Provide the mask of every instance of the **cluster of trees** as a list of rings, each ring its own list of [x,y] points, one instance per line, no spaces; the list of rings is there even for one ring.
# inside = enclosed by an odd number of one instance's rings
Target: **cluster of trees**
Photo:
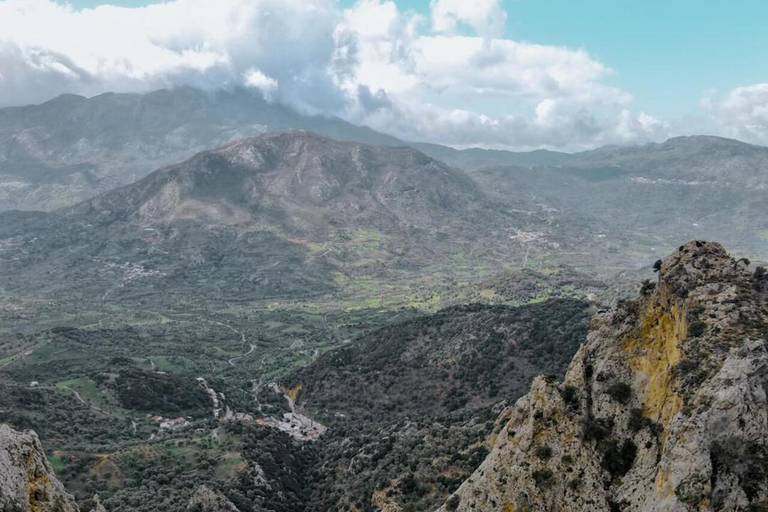
[[[334,422],[333,412],[354,413],[375,420],[385,420],[390,417],[419,417],[425,414],[442,414],[467,408],[483,408],[505,399],[514,399],[526,391],[533,377],[542,373],[562,376],[572,356],[586,337],[592,310],[587,303],[576,299],[555,299],[544,303],[518,307],[478,305],[457,306],[369,333],[347,347],[327,353],[311,366],[300,370],[287,379],[289,387],[300,382],[304,388],[302,399],[318,415]]]
[[[199,383],[190,377],[163,373],[149,372],[131,368],[120,372],[118,376],[113,382],[103,374],[98,374],[93,377],[97,383],[107,383],[114,388],[117,396],[123,407],[134,410],[143,411],[159,414],[175,414],[190,412],[200,415],[204,414],[212,408],[210,396],[202,389]]]

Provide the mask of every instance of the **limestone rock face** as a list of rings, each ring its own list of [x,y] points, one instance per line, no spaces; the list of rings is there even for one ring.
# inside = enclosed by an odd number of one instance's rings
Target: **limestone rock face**
[[[92,507],[91,512],[107,512],[104,506],[101,504],[100,499],[98,495],[95,495],[93,498],[94,504],[93,509]]]
[[[19,432],[3,424],[0,428],[0,511],[17,512],[80,512],[73,497],[67,493],[62,484],[57,480],[49,463],[37,435],[33,431]]]
[[[235,505],[219,492],[213,490],[204,485],[197,488],[194,494],[190,500],[187,507],[187,512],[239,512]]]
[[[527,394],[502,413],[498,423],[498,437],[492,452],[477,470],[439,510],[450,511],[589,511],[664,512],[768,510],[768,373],[767,324],[768,283],[763,273],[750,272],[743,261],[733,261],[720,244],[697,241],[682,246],[662,262],[657,286],[646,282],[639,298],[595,317],[588,340],[576,354],[562,384],[538,377]]]

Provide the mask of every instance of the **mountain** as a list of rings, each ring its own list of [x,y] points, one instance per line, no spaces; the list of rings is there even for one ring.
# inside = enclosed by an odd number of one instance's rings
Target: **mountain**
[[[764,188],[768,185],[768,177],[765,172],[768,159],[768,147],[749,144],[726,138],[710,136],[686,136],[672,138],[662,143],[650,143],[645,145],[624,147],[609,146],[573,155],[567,163],[560,165],[566,168],[571,168],[575,171],[587,169],[606,169],[606,174],[611,175],[610,170],[639,175],[645,173],[654,178],[659,179],[663,178],[680,181]]]
[[[718,238],[741,253],[759,257],[768,247],[768,148],[715,137],[680,137],[663,143],[632,147],[609,147],[570,156],[566,163],[550,166],[489,168],[476,171],[472,175],[488,193],[514,202],[532,198],[557,210],[562,217],[576,216],[582,219],[587,231],[623,252],[650,253],[654,250],[671,250],[679,239]]]
[[[6,212],[0,215],[0,247],[6,259],[0,284],[8,293],[103,300],[117,296],[137,299],[158,294],[194,297],[253,299],[317,295],[355,286],[410,286],[411,276],[441,276],[441,270],[470,273],[483,266],[496,267],[511,254],[526,257],[518,232],[557,232],[543,215],[515,212],[487,197],[468,176],[407,147],[386,147],[334,141],[308,132],[271,132],[198,154],[185,162],[158,170],[139,181],[77,205],[51,213]]]
[[[267,102],[259,95],[240,89],[207,93],[199,89],[178,88],[142,94],[104,94],[91,98],[66,94],[40,105],[0,109],[0,209],[49,210],[71,205],[112,189],[138,180],[161,166],[176,163],[202,151],[269,130],[307,129],[336,139],[383,145],[403,145],[398,139],[335,118],[303,115],[288,107]]]
[[[768,502],[768,446],[766,439],[768,372],[768,281],[764,267],[752,272],[743,260],[733,260],[718,243],[696,241],[683,245],[660,263],[658,284],[647,281],[639,298],[595,317],[587,342],[577,352],[562,383],[537,377],[529,393],[504,411],[496,422],[494,446],[485,461],[446,502],[440,511],[469,510],[502,511],[512,510],[615,511],[761,510]]]
[[[208,92],[192,88],[181,87],[142,94],[107,93],[90,98],[73,95],[63,95],[42,104],[0,109],[0,211],[12,209],[49,211],[72,205],[122,185],[134,182],[160,167],[181,161],[201,151],[264,132],[291,129],[308,130],[338,140],[388,146],[410,145],[430,156],[458,168],[469,170],[495,165],[555,165],[569,155],[548,151],[534,151],[529,153],[476,149],[458,150],[437,144],[409,143],[366,127],[352,124],[335,117],[302,114],[285,105],[265,101],[260,94],[243,89],[223,90]]]
[[[0,510],[16,512],[79,512],[79,508],[72,496],[68,494],[61,483],[56,479],[39,439],[33,431],[19,432],[4,424],[0,424]]]
[[[573,156],[567,153],[546,150],[536,150],[528,152],[516,152],[504,150],[496,150],[477,148],[457,149],[437,144],[413,142],[408,144],[433,158],[438,159],[452,166],[467,171],[472,171],[486,167],[501,166],[518,166],[525,167],[559,165],[567,163]]]

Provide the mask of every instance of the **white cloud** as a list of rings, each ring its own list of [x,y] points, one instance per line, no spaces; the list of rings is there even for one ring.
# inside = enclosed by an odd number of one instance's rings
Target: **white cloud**
[[[723,98],[718,98],[715,92],[708,93],[702,102],[712,116],[712,121],[717,127],[717,132],[724,136],[735,138],[749,142],[768,145],[768,83],[761,83],[748,86],[738,87],[730,91]]]
[[[244,80],[246,86],[255,88],[260,90],[266,99],[271,100],[278,87],[278,81],[268,76],[258,69],[253,68],[244,73]]]
[[[335,0],[174,0],[141,8],[102,7],[80,10],[49,0],[0,0],[0,104],[19,104],[42,101],[66,91],[88,95],[109,91],[144,91],[174,85],[191,85],[203,87],[244,86],[258,88],[268,99],[288,103],[304,111],[338,115],[405,138],[453,144],[516,148],[548,147],[578,149],[604,143],[639,142],[663,137],[667,125],[646,114],[631,113],[631,95],[607,84],[612,71],[582,50],[520,42],[503,37],[506,15],[499,0],[431,0],[429,17],[402,10],[392,0],[359,0],[352,8],[341,10]]]
[[[437,32],[446,32],[451,33],[456,32],[459,24],[464,24],[473,29],[476,33],[484,38],[492,38],[501,36],[508,16],[501,6],[501,0],[431,0],[430,4],[432,16],[433,30]]]
[[[4,77],[0,87],[0,102],[7,104],[45,100],[52,91],[91,94],[106,91],[139,91],[179,84],[209,87],[243,84],[243,78],[253,67],[279,83],[279,97],[309,109],[318,109],[334,103],[332,96],[336,93],[324,69],[333,50],[332,32],[337,14],[334,0],[174,0],[141,8],[124,8],[107,5],[79,11],[51,0],[0,0],[0,71]]]
[[[335,31],[336,48],[335,81],[350,99],[345,117],[406,138],[439,142],[460,146],[478,145],[492,147],[525,149],[544,146],[566,149],[581,149],[603,143],[634,143],[661,138],[665,133],[665,125],[646,114],[632,114],[628,109],[632,99],[628,93],[605,84],[612,71],[582,50],[526,43],[500,38],[489,39],[488,19],[498,19],[499,3],[494,1],[466,2],[439,0],[431,2],[433,27],[438,32],[451,32],[459,20],[474,28],[476,35],[444,33],[433,35],[420,30],[425,20],[412,13],[399,11],[392,1],[364,0],[345,12]],[[495,108],[477,110],[472,107],[478,98]],[[478,4],[477,12],[461,7]]]

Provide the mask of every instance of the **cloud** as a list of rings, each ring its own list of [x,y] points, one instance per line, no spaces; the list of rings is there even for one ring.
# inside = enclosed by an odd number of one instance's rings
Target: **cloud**
[[[209,88],[245,86],[258,89],[268,100],[286,103],[304,112],[336,115],[404,138],[453,144],[522,149],[544,147],[579,149],[606,143],[642,142],[663,137],[668,127],[663,121],[631,110],[632,96],[608,84],[612,71],[583,50],[521,42],[503,36],[507,17],[499,0],[431,0],[428,16],[401,9],[391,0],[360,0],[349,9],[340,9],[336,0],[171,0],[139,9],[108,6],[79,10],[52,0],[0,0],[0,100],[4,105],[40,102],[62,93],[141,92],[178,84]]]
[[[255,88],[260,90],[266,99],[271,100],[278,87],[278,82],[273,77],[268,76],[258,69],[253,68],[244,73],[244,80],[246,86]]]
[[[481,0],[474,10],[466,9],[467,2],[440,0],[431,2],[433,31],[424,31],[425,19],[411,12],[400,12],[392,1],[362,0],[344,13],[335,30],[335,81],[349,98],[344,117],[408,139],[425,140],[455,145],[524,149],[547,147],[576,150],[608,143],[637,143],[664,138],[668,125],[647,114],[630,112],[631,94],[606,84],[613,71],[582,50],[520,42],[488,35],[500,33],[489,20],[506,19],[498,14],[499,2]],[[475,34],[453,34],[459,21],[473,29]],[[475,103],[491,104],[492,108],[476,108]],[[387,102],[378,101],[370,108],[372,96]]]
[[[0,101],[7,104],[46,100],[52,91],[91,94],[107,91],[142,91],[173,85],[190,85],[204,87],[243,85],[251,78],[252,68],[279,83],[279,91],[269,87],[280,99],[309,110],[324,110],[329,106],[337,108],[341,99],[326,72],[328,59],[333,51],[332,33],[337,15],[336,4],[330,0],[175,0],[140,8],[122,8],[108,5],[80,10],[48,0],[0,0],[0,74]]]
[[[754,143],[768,145],[768,83],[762,83],[735,88],[722,97],[717,97],[715,92],[708,93],[704,98],[703,103],[710,113],[714,124],[717,128],[717,132],[724,136]]]
[[[470,2],[466,0],[431,0],[430,4],[433,30],[437,32],[455,33],[460,25],[463,24],[473,29],[475,33],[486,39],[500,37],[506,24],[507,14],[503,9],[500,0],[475,0]]]

